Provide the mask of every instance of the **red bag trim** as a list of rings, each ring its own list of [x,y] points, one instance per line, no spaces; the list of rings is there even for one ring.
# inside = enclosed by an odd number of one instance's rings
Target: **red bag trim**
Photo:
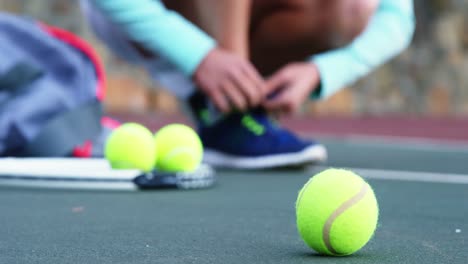
[[[94,65],[97,77],[96,97],[101,101],[105,98],[106,78],[104,67],[102,62],[98,55],[91,45],[84,40],[72,33],[63,29],[40,22],[38,22],[40,27],[45,31],[54,37],[74,47],[90,58],[91,61]]]

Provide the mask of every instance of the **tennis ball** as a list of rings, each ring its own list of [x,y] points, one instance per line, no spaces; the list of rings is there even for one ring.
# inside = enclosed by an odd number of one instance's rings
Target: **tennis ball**
[[[378,206],[376,198],[372,189],[361,177],[350,171],[341,169],[328,169],[312,177],[304,186],[299,193],[296,203],[296,214],[297,226],[299,233],[306,244],[319,253],[327,255],[340,256],[350,255],[363,247],[370,239],[375,231],[378,219]]]
[[[143,171],[151,171],[154,167],[154,161],[156,157],[156,151],[154,147],[153,134],[145,127],[139,124],[133,123],[126,123],[114,130],[108,138],[105,147],[105,156],[113,168],[118,169],[139,169]]]
[[[196,132],[190,127],[180,124],[171,124],[160,129],[155,135],[155,142],[157,154],[156,163],[156,168],[162,171],[176,172],[181,171],[193,171],[200,165],[203,155],[203,147],[200,139]]]

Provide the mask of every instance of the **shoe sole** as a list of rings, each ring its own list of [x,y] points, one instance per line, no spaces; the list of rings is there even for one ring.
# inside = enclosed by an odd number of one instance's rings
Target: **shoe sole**
[[[315,145],[307,148],[300,152],[283,154],[269,155],[258,157],[244,157],[231,155],[205,148],[203,161],[206,163],[215,167],[223,168],[244,169],[265,169],[294,166],[303,166],[301,165],[320,163],[327,160],[327,152],[325,147],[321,145]]]

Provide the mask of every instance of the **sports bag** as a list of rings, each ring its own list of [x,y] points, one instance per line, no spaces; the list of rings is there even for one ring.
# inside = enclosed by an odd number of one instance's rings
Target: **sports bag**
[[[50,26],[32,19],[21,17],[0,11],[0,71],[0,156],[68,156],[76,152],[76,147],[100,136],[103,132],[102,121],[102,101],[104,97],[105,81],[105,76],[103,68],[98,57],[89,44],[73,34],[57,27]],[[89,152],[82,155],[91,155]]]

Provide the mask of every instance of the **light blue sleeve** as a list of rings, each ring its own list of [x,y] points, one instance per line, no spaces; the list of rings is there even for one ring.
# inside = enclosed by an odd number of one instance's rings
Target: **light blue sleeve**
[[[187,75],[192,75],[198,66],[208,53],[213,49],[216,44],[214,40],[201,30],[177,13],[166,9],[160,1],[154,0],[93,0],[96,7],[100,9],[112,22],[116,24],[133,40],[141,44],[146,48],[166,58]]]
[[[313,98],[318,99],[327,98],[344,87],[351,84],[402,51],[407,48],[411,41],[415,27],[415,23],[412,0],[380,0],[380,4],[365,31],[349,45],[343,48],[316,55],[311,58],[311,61],[316,64],[319,70],[321,78],[321,87],[320,92],[313,95]]]

